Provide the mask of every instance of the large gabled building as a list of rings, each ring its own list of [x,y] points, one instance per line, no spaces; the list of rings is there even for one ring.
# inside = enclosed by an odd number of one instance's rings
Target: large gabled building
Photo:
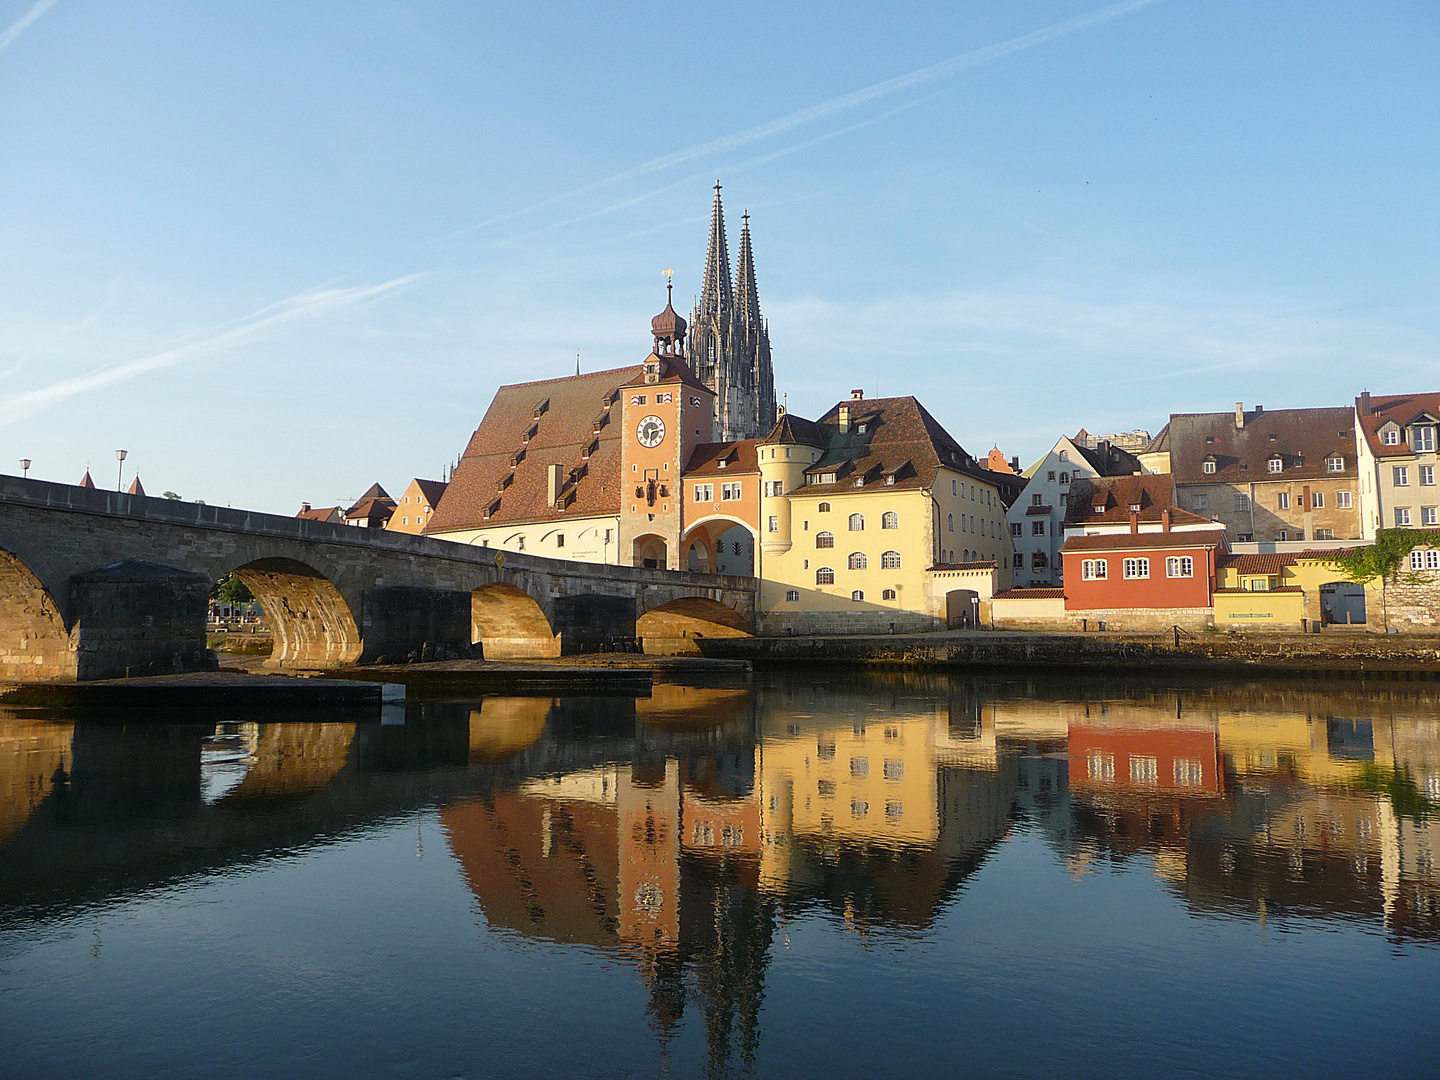
[[[1374,539],[1379,528],[1440,528],[1440,486],[1436,485],[1437,430],[1440,426],[1440,393],[1376,396],[1366,392],[1356,398],[1354,415],[1356,448],[1359,458],[1360,537]]]

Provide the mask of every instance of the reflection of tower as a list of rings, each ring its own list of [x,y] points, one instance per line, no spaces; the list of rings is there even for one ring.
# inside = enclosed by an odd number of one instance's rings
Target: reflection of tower
[[[693,312],[690,328],[690,355],[698,377],[715,393],[715,438],[721,442],[761,437],[773,426],[775,418],[775,393],[768,327],[760,313],[748,214],[744,216],[736,279],[732,285],[720,185],[717,181],[702,289]]]

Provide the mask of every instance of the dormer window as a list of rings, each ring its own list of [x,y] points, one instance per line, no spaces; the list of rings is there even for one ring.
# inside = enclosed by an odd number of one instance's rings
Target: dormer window
[[[864,475],[857,475],[854,482],[854,486],[857,488],[862,488],[864,485]]]
[[[1267,465],[1269,473],[1276,474],[1282,472],[1283,468],[1283,460],[1277,456],[1272,456],[1268,461]]]
[[[1211,436],[1205,436],[1205,441],[1206,445],[1213,445],[1215,442],[1215,438],[1212,434]]]
[[[1326,464],[1328,472],[1340,473],[1344,471],[1344,460],[1343,456],[1333,456],[1328,458]]]
[[[1273,442],[1277,441],[1278,437],[1277,433],[1271,432],[1268,437],[1268,441]]]
[[[1410,428],[1410,444],[1413,451],[1418,452],[1435,452],[1435,427],[1431,425],[1417,425]]]
[[[1206,474],[1214,474],[1217,470],[1217,464],[1214,458],[1206,458],[1202,464],[1202,471]]]
[[[1381,436],[1382,444],[1386,446],[1395,446],[1399,445],[1400,439],[1400,432],[1398,427],[1391,425],[1387,425],[1381,432]]]
[[[856,426],[857,433],[862,435],[867,433],[868,424],[862,420]]]
[[[895,484],[896,480],[895,474],[891,473],[886,476],[886,485],[892,486]]]
[[[1141,507],[1139,503],[1131,504],[1129,508],[1131,513],[1137,513],[1140,511]]]

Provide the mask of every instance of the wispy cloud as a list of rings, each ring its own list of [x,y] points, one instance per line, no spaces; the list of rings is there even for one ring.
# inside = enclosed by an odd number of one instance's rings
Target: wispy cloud
[[[4,52],[11,44],[54,5],[57,0],[38,0],[23,16],[0,33],[0,52]]]
[[[216,327],[178,346],[125,362],[104,367],[33,390],[0,397],[0,427],[17,422],[75,396],[106,388],[141,375],[261,339],[290,325],[317,320],[340,310],[405,287],[426,275],[412,274],[375,285],[344,288],[319,288],[305,291],[239,319]]]
[[[966,52],[937,63],[807,107],[761,124],[655,158],[632,168],[513,211],[498,215],[448,234],[447,240],[520,217],[603,187],[667,169],[702,158],[724,153],[866,105],[875,100],[947,78],[1012,54],[1103,24],[1155,3],[1160,0],[1123,0],[1108,6],[999,43]]]

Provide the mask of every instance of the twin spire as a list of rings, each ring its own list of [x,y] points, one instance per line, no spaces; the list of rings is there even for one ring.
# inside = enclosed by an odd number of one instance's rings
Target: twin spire
[[[761,321],[748,211],[742,214],[742,232],[735,277],[732,281],[721,193],[722,185],[717,181],[714,186],[715,193],[702,289],[695,313],[697,317],[709,317],[719,322],[726,321],[733,312],[751,336],[759,333]]]

